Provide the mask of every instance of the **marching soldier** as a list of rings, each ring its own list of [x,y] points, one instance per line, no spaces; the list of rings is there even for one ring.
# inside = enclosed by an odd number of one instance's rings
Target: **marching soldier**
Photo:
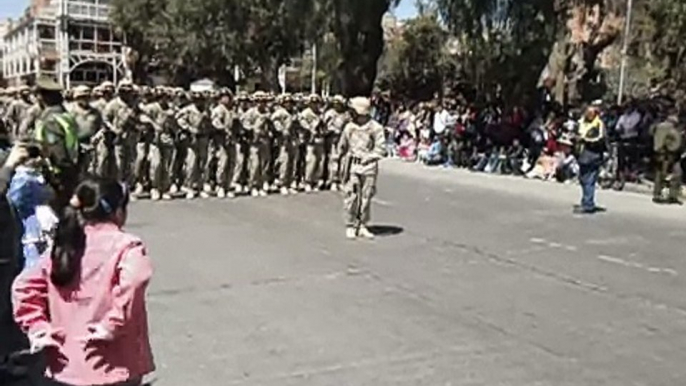
[[[117,92],[118,96],[110,101],[105,109],[104,120],[114,134],[114,152],[116,163],[115,169],[118,180],[131,185],[135,184],[134,163],[136,159],[136,150],[139,136],[138,129],[139,119],[137,111],[136,98],[132,82],[128,80],[122,80],[118,86]]]
[[[291,95],[287,94],[280,98],[280,106],[277,106],[271,118],[274,126],[278,148],[278,178],[280,186],[280,192],[283,196],[292,193],[297,193],[297,190],[292,188],[292,184],[294,180],[295,165],[298,159],[298,148],[296,126],[296,116]]]
[[[31,94],[28,86],[23,85],[19,87],[11,94],[13,98],[10,102],[5,113],[5,122],[9,127],[14,139],[18,138],[19,134],[19,127],[24,119],[27,112],[32,105],[30,97]]]
[[[145,115],[154,131],[152,132],[149,153],[149,158],[151,178],[151,200],[156,201],[161,199],[168,200],[173,199],[169,192],[171,184],[170,181],[170,172],[174,151],[174,140],[175,136],[173,118],[168,101],[168,97],[163,87],[159,87],[154,89],[152,101],[143,107]]]
[[[232,179],[232,187],[235,193],[238,194],[242,192],[249,192],[249,187],[243,184],[246,179],[245,177],[246,171],[246,161],[248,158],[248,142],[247,133],[241,122],[241,118],[250,108],[248,95],[241,91],[237,96],[237,105],[235,111],[238,121],[235,128],[236,134],[234,141],[235,164]]]
[[[371,104],[368,98],[361,97],[351,99],[351,107],[353,111],[353,120],[345,126],[339,145],[339,154],[345,157],[350,166],[348,170],[348,175],[344,178],[346,183],[344,204],[345,208],[346,232],[346,238],[353,239],[357,237],[370,238],[374,237],[367,227],[370,220],[372,199],[376,191],[376,181],[378,173],[378,163],[385,155],[385,137],[383,127],[370,117]]]
[[[249,150],[248,171],[248,184],[252,197],[263,196],[267,196],[268,174],[271,128],[270,114],[267,107],[268,99],[268,95],[262,91],[258,91],[253,96],[255,106],[242,115],[241,120],[243,128],[248,134]]]
[[[216,180],[218,185],[217,194],[217,198],[232,198],[236,195],[231,190],[231,184],[235,167],[236,149],[235,145],[236,135],[236,126],[237,116],[233,109],[232,92],[228,89],[223,89],[219,91],[219,100],[217,105],[211,111],[212,125],[216,131],[215,140],[219,152]]]
[[[173,161],[172,161],[170,193],[173,195],[179,192],[184,184],[186,175],[185,166],[190,140],[190,134],[186,131],[179,128],[177,120],[179,112],[190,103],[188,95],[182,88],[178,87],[168,89],[171,97],[171,109],[174,115],[173,126],[175,129],[175,147]]]
[[[107,81],[104,82],[93,90],[94,91],[93,96],[95,100],[92,103],[93,107],[97,109],[104,116],[105,109],[110,101],[113,99],[114,95],[115,88],[112,82]]]
[[[142,86],[137,88],[139,97],[136,110],[139,118],[138,131],[138,140],[136,144],[136,155],[134,165],[134,173],[136,182],[133,196],[137,197],[143,194],[146,188],[150,186],[150,167],[149,163],[150,157],[150,148],[155,135],[155,131],[154,126],[156,122],[148,113],[150,106],[154,103],[152,90],[147,86]],[[156,116],[159,115],[157,111],[152,113]]]
[[[320,108],[321,98],[317,95],[311,95],[308,99],[308,107],[300,113],[299,120],[300,127],[307,133],[307,138],[305,178],[305,191],[310,192],[314,190],[318,190],[323,186],[321,165],[324,154],[324,148],[325,136],[322,118]]]
[[[88,173],[94,174],[97,169],[96,163],[97,159],[94,155],[94,147],[99,139],[95,136],[101,133],[102,123],[102,117],[97,109],[91,106],[90,102],[91,94],[91,89],[87,86],[83,85],[75,88],[73,92],[74,102],[71,106],[71,112],[78,125],[79,153],[79,167],[82,175]]]
[[[206,109],[205,101],[201,92],[191,91],[191,103],[179,111],[176,119],[180,130],[188,134],[189,142],[187,152],[185,168],[186,176],[185,182],[183,190],[186,194],[186,199],[193,199],[199,190],[201,198],[208,198],[211,188],[208,182],[207,167],[210,136],[212,129],[209,113]]]
[[[681,166],[681,157],[683,150],[683,135],[676,108],[671,108],[668,117],[662,122],[655,126],[653,135],[654,141],[654,150],[656,157],[656,164],[653,199],[653,202],[660,204],[664,203],[681,205],[680,199],[683,174]],[[663,190],[666,181],[669,181],[669,194],[666,201],[663,196]]]
[[[327,128],[326,145],[327,160],[328,162],[327,172],[331,190],[336,191],[340,188],[341,180],[342,166],[340,155],[338,152],[338,144],[342,132],[345,126],[348,122],[350,118],[346,108],[346,101],[344,97],[340,95],[336,95],[332,101],[332,108],[327,111],[324,116],[324,122]]]
[[[21,137],[28,138],[33,137],[33,132],[36,122],[38,118],[41,114],[43,109],[40,103],[34,102],[28,109],[24,114],[21,122],[17,130],[18,136]]]

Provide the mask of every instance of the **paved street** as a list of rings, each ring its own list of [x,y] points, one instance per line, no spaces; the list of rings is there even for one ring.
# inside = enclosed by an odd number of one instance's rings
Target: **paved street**
[[[465,171],[432,169],[390,161],[383,164],[378,199],[374,208],[375,222],[384,236],[372,242],[344,240],[340,198],[334,193],[226,201],[207,200],[133,204],[129,229],[145,237],[157,269],[149,297],[154,350],[158,367],[156,386],[212,385],[321,386],[437,385],[578,386],[627,385],[674,386],[686,384],[686,254],[686,208],[654,207],[648,196],[602,191],[599,199],[609,212],[593,217],[576,217],[570,212],[579,195],[578,187],[511,178],[471,174]]]

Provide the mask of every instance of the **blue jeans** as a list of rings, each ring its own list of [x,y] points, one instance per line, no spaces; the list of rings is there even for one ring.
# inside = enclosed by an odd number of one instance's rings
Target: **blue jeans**
[[[598,180],[600,167],[596,164],[580,165],[580,174],[579,178],[582,190],[582,196],[581,207],[585,210],[591,211],[596,209],[595,200],[595,195],[597,180]]]

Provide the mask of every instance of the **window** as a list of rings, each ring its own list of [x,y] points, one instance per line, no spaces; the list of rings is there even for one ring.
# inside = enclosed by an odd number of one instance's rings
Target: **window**
[[[93,27],[83,27],[82,30],[82,38],[85,40],[93,40],[95,39],[94,35],[95,31]]]
[[[98,28],[97,32],[98,36],[98,41],[101,42],[109,42],[111,39],[111,34],[108,28]]]
[[[54,40],[56,37],[55,31],[55,27],[53,26],[43,25],[39,25],[38,28],[38,33],[39,39],[44,40]]]

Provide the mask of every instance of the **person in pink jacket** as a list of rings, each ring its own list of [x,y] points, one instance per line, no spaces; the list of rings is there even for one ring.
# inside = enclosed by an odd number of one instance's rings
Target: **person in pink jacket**
[[[152,372],[154,367],[149,340],[145,296],[146,289],[152,274],[152,268],[143,243],[139,238],[124,232],[121,228],[126,221],[129,196],[127,189],[117,182],[105,180],[87,180],[79,186],[68,207],[61,214],[52,250],[38,265],[23,272],[14,282],[12,294],[15,320],[28,335],[32,352],[44,351],[47,361],[46,377],[59,385],[87,386],[96,385],[140,385],[144,376]]]

